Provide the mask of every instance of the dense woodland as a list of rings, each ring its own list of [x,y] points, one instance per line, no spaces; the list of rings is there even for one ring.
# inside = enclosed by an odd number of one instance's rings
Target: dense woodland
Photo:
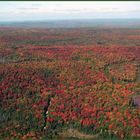
[[[1,27],[0,30],[0,125],[0,138],[5,139],[11,138],[24,139],[32,138],[33,139],[37,139],[61,137],[69,130],[75,130],[80,133],[90,137],[94,136],[106,138],[106,137],[111,138],[117,137],[122,138],[140,137],[140,29],[120,28],[90,28],[56,29],[14,28],[7,28]],[[83,138],[82,136],[78,136],[76,137]]]

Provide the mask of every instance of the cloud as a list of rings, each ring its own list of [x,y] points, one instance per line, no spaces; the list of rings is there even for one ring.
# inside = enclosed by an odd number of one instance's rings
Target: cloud
[[[29,2],[0,2],[0,17],[5,17],[5,18],[0,18],[0,20],[6,19],[6,16],[7,17],[11,17],[11,19],[19,19],[24,20],[22,19],[24,16],[24,19],[32,19],[33,17],[37,19],[44,18],[42,19],[57,18],[63,18],[61,17],[68,18],[78,18],[76,17],[88,18],[86,17],[99,18],[97,17],[103,18],[108,17],[106,18],[125,17],[132,17],[136,17],[140,18],[140,2],[114,2],[100,2],[94,1],[96,2],[87,1],[81,2],[75,1],[67,1],[55,2],[57,1],[45,2],[41,1],[35,2],[31,1]]]
[[[36,7],[33,7],[29,8],[23,7],[25,8],[19,8],[17,9],[23,11],[26,10],[38,10],[40,8]]]
[[[91,2],[92,3],[86,2],[88,3],[77,3],[71,2],[65,3],[67,2],[61,3],[63,2],[55,3],[47,3],[43,2],[45,3],[35,4],[28,5],[28,6],[29,7],[19,8],[19,10],[26,10],[23,12],[28,13],[26,12],[32,13],[53,14],[58,13],[62,14],[73,13],[91,13],[106,13],[111,12],[115,13],[128,12],[140,12],[140,9],[138,9],[137,5],[132,4],[132,5],[125,3],[127,4],[121,3],[117,3],[115,4],[111,3],[107,4],[106,2],[99,3],[95,3],[95,4]]]

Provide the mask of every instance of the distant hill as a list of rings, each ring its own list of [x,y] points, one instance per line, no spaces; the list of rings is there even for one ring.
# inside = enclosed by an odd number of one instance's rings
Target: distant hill
[[[76,19],[78,20],[54,20],[38,21],[32,21],[16,22],[0,22],[0,27],[11,27],[28,28],[72,28],[89,27],[106,27],[113,28],[117,27],[122,28],[140,28],[140,19],[79,19],[81,20]]]

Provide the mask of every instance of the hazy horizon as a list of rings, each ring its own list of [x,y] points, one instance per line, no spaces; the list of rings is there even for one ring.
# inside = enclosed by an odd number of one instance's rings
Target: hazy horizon
[[[56,22],[54,21],[58,22],[61,21],[59,22],[64,21],[80,21],[84,22],[89,21],[118,21],[116,20],[120,21],[124,21],[128,20],[126,21],[130,20],[128,21],[136,20],[140,21],[140,18],[112,18],[114,19],[110,18],[99,18],[101,19],[96,18],[92,19],[94,18],[91,18],[87,19],[89,18],[85,19],[84,18],[78,19],[79,18],[75,19],[77,18],[73,19],[49,19],[35,20],[29,20],[15,21],[17,20],[9,21],[0,21],[0,23],[17,23],[32,22],[54,22],[52,21]]]
[[[17,22],[36,21],[40,21],[61,20],[83,20],[108,19],[140,19],[140,2],[138,1],[128,1],[124,2],[118,1],[111,1],[113,2],[107,1],[106,2],[100,1],[78,1],[58,1],[60,2],[52,1],[37,1],[39,2],[31,1],[12,1],[14,2],[6,1],[8,2],[1,1],[0,4],[0,22]]]

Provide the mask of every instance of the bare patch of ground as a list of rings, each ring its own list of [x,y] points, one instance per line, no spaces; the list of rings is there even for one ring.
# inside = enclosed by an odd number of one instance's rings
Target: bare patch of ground
[[[98,138],[98,134],[94,135],[88,134],[86,134],[75,129],[65,129],[57,135],[59,135],[59,137],[64,138],[73,138],[86,139],[91,139]]]

